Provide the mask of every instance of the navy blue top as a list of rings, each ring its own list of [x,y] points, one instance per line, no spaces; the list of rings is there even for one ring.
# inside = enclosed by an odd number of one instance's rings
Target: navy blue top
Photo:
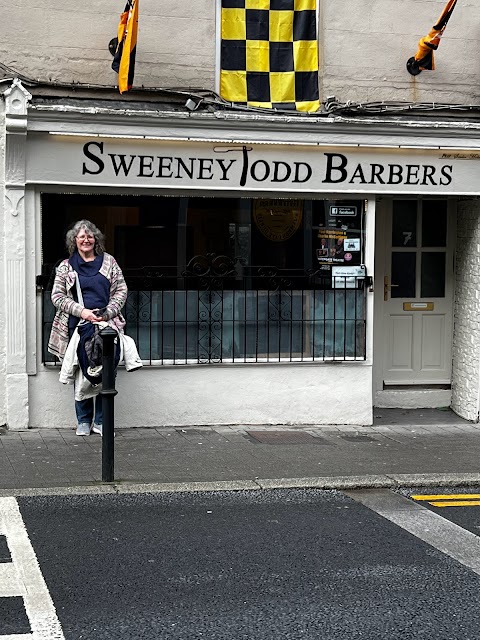
[[[108,279],[99,272],[103,263],[103,255],[96,256],[94,260],[88,262],[83,260],[77,251],[70,257],[69,262],[72,267],[77,273],[79,277],[80,286],[82,291],[84,307],[91,310],[98,309],[102,309],[108,305],[110,293],[110,283]],[[69,318],[69,329],[73,331],[80,319],[71,315]],[[76,300],[76,287],[74,287],[74,296]]]

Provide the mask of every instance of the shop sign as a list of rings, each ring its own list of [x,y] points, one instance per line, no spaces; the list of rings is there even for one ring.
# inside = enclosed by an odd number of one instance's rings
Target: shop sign
[[[356,252],[360,251],[360,238],[347,238],[349,239],[344,239],[344,251]]]
[[[356,216],[357,212],[357,206],[343,206],[331,205],[329,210],[330,216],[338,216],[345,217]]]
[[[247,189],[251,191],[342,193],[463,194],[478,193],[478,154],[464,154],[460,157],[432,150],[401,150],[369,149],[349,150],[308,146],[289,147],[278,145],[237,145],[149,140],[142,141],[99,137],[94,139],[60,135],[40,136],[33,135],[28,137],[27,182],[43,184],[65,184],[184,189],[232,190]],[[331,211],[332,216],[354,216],[353,207],[344,207],[342,212]]]
[[[366,269],[365,265],[360,265],[356,266],[332,266],[332,288],[355,288],[359,278],[365,278],[366,274]]]

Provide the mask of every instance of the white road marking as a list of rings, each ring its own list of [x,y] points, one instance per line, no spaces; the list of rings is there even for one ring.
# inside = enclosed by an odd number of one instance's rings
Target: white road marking
[[[11,497],[0,498],[0,534],[5,535],[7,544],[10,551],[12,563],[3,563],[0,567],[0,597],[23,596],[25,610],[31,626],[31,634],[0,635],[0,640],[65,640],[63,632],[55,610],[54,605],[39,566],[35,553],[28,536],[16,499]]]
[[[18,573],[12,563],[2,563],[0,566],[0,597],[24,596],[25,590],[19,579]]]
[[[464,565],[480,576],[480,537],[468,531],[420,505],[387,489],[382,490],[349,490],[343,492],[348,496],[366,506],[378,514]]]

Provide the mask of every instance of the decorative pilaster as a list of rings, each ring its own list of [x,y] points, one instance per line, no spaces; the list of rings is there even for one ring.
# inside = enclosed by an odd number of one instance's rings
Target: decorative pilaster
[[[25,279],[26,239],[24,200],[25,194],[26,170],[27,112],[29,100],[33,97],[16,78],[4,95],[6,104],[5,115],[5,181],[4,204],[4,235],[5,241],[4,264],[4,277],[6,332],[6,406],[7,424],[10,429],[27,429],[29,423],[28,400],[28,383],[26,349],[26,283]]]

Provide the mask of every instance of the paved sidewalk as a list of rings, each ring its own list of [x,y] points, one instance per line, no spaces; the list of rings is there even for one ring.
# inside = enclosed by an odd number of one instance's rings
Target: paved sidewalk
[[[78,437],[73,430],[47,429],[16,432],[0,430],[0,495],[17,495],[34,488],[50,491],[95,487],[96,491],[126,491],[156,489],[261,488],[295,486],[342,488],[377,486],[425,486],[439,484],[480,484],[480,426],[463,420],[451,412],[438,410],[376,410],[374,427],[353,426],[238,426],[117,429],[115,441],[115,484],[105,486],[101,481],[102,442],[100,436]]]

